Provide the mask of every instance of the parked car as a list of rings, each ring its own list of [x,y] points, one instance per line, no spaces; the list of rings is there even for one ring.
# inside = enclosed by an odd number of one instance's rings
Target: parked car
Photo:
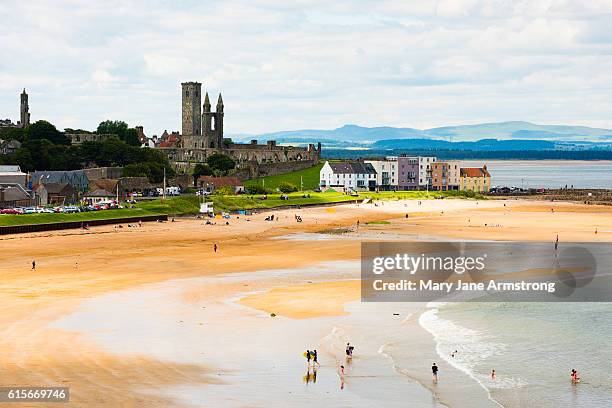
[[[14,208],[6,208],[8,209],[4,209],[0,210],[0,214],[11,214],[15,215],[17,214],[21,214],[23,213]]]
[[[75,206],[67,206],[63,208],[63,212],[66,213],[77,213],[79,212],[79,208]]]
[[[24,213],[27,214],[33,214],[37,213],[37,212],[36,208],[32,207],[28,207],[24,209]]]

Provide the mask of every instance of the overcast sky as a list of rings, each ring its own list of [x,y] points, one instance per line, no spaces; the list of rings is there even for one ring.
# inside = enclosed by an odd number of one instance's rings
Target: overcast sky
[[[224,93],[226,133],[233,134],[309,128],[330,129],[348,123],[370,126],[384,125],[423,128],[446,125],[513,120],[524,120],[545,124],[576,124],[612,128],[612,0],[538,1],[419,0],[371,1],[352,0],[136,1],[0,1],[0,118],[18,119],[20,90],[28,88],[32,120],[47,119],[59,127],[94,129],[100,121],[109,118],[143,125],[148,135],[180,129],[180,81],[199,81],[212,94]]]

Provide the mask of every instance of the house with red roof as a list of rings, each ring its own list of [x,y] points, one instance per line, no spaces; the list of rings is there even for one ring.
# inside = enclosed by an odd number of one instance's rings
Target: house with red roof
[[[490,191],[491,185],[491,177],[486,165],[481,168],[460,168],[460,190],[463,191],[486,192]]]

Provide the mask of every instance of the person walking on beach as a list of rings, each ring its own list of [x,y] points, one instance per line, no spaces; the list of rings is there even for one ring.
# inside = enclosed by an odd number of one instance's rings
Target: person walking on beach
[[[494,380],[496,379],[496,373],[494,368],[491,373],[491,377],[493,381]]]
[[[435,362],[434,362],[431,368],[432,370],[433,377],[433,381],[437,383],[438,377],[438,367]]]
[[[349,344],[351,343],[347,343],[346,349],[346,353],[347,359],[352,359],[354,347]]]
[[[213,247],[214,253],[217,253],[218,247],[217,243],[214,243]]]
[[[558,250],[559,238],[558,234],[557,234],[554,247],[555,251],[557,251]]]
[[[313,366],[314,365],[320,366],[320,364],[318,362],[318,354],[316,350],[315,349],[312,353]]]
[[[310,350],[306,350],[305,354],[304,354],[307,360],[307,363],[310,368],[311,352]]]
[[[36,268],[36,263],[34,259],[32,262],[32,270],[34,271]]]

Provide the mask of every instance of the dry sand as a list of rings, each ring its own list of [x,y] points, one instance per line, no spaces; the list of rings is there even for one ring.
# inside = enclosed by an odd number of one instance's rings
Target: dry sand
[[[375,205],[344,205],[335,207],[276,211],[278,221],[266,222],[263,214],[233,218],[228,225],[203,225],[202,220],[179,219],[174,223],[149,223],[140,228],[95,227],[88,231],[63,231],[0,237],[0,307],[4,311],[0,316],[0,382],[4,385],[62,385],[71,387],[72,402],[66,406],[109,407],[169,407],[182,405],[168,399],[143,393],[141,388],[217,381],[207,366],[170,363],[136,355],[113,355],[99,349],[86,335],[49,328],[50,323],[74,311],[83,300],[107,293],[173,279],[216,275],[229,272],[302,267],[318,262],[359,259],[358,235],[383,237],[387,234],[412,234],[416,237],[436,236],[457,239],[477,239],[553,241],[557,233],[562,241],[612,241],[612,208],[556,202],[437,200],[431,201],[386,202]],[[247,297],[241,304],[294,319],[304,319],[345,314],[344,304],[359,297],[359,284],[347,281],[275,288]],[[348,232],[347,238],[328,240],[278,240],[279,236],[348,227],[356,231],[357,219],[360,223],[359,232]],[[226,285],[218,290],[213,287],[184,293],[185,301],[194,301],[203,296],[226,298],[245,290]],[[313,304],[304,301],[310,293],[322,300]],[[300,214],[305,221],[299,224],[294,221],[294,214]],[[375,220],[389,220],[390,224],[366,224]],[[38,265],[35,271],[30,270],[33,258]],[[214,242],[220,246],[216,255],[212,249]],[[45,405],[23,404],[32,407]]]

